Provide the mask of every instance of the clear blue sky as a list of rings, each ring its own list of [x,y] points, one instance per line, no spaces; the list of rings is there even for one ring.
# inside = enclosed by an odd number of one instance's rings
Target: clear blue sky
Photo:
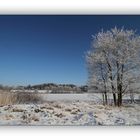
[[[132,29],[136,29],[140,32],[140,16],[0,16],[0,84],[9,85],[23,85],[45,83],[51,82],[58,83],[69,83],[73,84],[82,85],[86,84],[87,80],[87,72],[85,60],[85,52],[90,49],[91,39],[91,35],[95,34],[102,29],[106,30],[116,26],[120,27],[124,26],[125,28]]]

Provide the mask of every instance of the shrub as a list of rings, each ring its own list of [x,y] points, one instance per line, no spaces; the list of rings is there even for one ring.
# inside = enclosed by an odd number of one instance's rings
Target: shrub
[[[17,102],[20,104],[21,103],[38,103],[42,101],[41,97],[37,94],[36,93],[24,92],[20,92],[15,94]]]

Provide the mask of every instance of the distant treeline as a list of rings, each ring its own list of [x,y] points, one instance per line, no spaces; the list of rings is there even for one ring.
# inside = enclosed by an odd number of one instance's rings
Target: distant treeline
[[[0,90],[11,90],[15,87],[9,86],[5,86],[0,84]]]
[[[67,92],[73,92],[71,93],[76,92],[76,93],[87,92],[88,90],[88,89],[87,85],[81,86],[77,86],[73,84],[59,84],[49,83],[45,84],[33,85],[34,86],[29,85],[23,88],[26,90],[47,90],[53,93],[57,93],[62,92],[60,93]]]
[[[6,86],[0,85],[0,90],[14,90],[12,89],[17,90],[47,90],[48,92],[55,93],[72,93],[77,92],[75,93],[87,92],[88,90],[88,89],[87,85],[79,86],[77,86],[73,84],[59,84],[49,83],[45,83],[43,84],[33,85],[23,86],[19,86],[13,87],[15,86],[11,87],[13,86]]]

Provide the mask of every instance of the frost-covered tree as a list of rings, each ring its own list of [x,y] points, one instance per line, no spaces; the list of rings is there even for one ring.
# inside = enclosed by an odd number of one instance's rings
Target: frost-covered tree
[[[116,27],[106,32],[103,31],[103,30],[93,37],[93,42],[91,48],[88,52],[86,56],[88,66],[89,78],[89,86],[94,85],[92,84],[98,83],[98,86],[103,89],[102,95],[103,94],[107,105],[107,93],[111,93],[113,96],[114,104],[120,106],[122,105],[122,98],[124,94],[128,93],[130,87],[130,83],[135,83],[140,74],[140,36],[136,34],[136,32],[132,30],[117,29]]]

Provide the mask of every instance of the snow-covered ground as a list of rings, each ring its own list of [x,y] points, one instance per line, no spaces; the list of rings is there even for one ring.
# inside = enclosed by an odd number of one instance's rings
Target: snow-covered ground
[[[101,94],[92,94],[86,93],[78,94],[74,93],[76,94],[38,94],[46,101],[95,101],[93,102],[97,101],[97,102],[102,100],[102,98]]]
[[[44,99],[42,100],[49,101],[90,101],[99,102],[97,103],[102,102],[102,94],[100,93],[82,93],[76,94],[78,93],[68,94],[70,93],[66,94],[67,93],[63,94],[57,93],[53,94],[49,94],[39,93],[38,95]],[[126,100],[130,100],[130,96],[129,94],[122,97],[124,98],[122,99]],[[138,94],[137,93],[134,97],[134,99],[140,100],[140,95]],[[112,99],[113,97],[111,93],[109,96],[108,94],[108,99]]]
[[[90,101],[86,102],[87,101],[49,101],[42,104],[33,104],[13,105],[1,106],[0,109],[0,125],[85,125],[83,126],[90,125],[140,125],[140,105],[137,104],[133,105],[132,104],[128,105],[124,105],[124,106],[119,108],[117,107],[100,105]]]
[[[102,99],[102,94],[100,93],[63,93],[65,94],[59,93],[47,93],[47,90],[39,90],[36,92],[34,91],[36,90],[11,90],[12,94],[13,93],[21,92],[26,93],[26,92],[32,94],[36,94],[36,93],[41,96],[41,98],[42,96],[44,100],[49,101],[79,101],[77,100],[82,101],[99,101],[99,103]],[[130,94],[125,94],[127,95],[123,96],[123,99],[130,99]],[[134,94],[134,98],[137,99],[139,99],[140,101],[140,94]],[[108,97],[108,99],[112,99],[113,98],[112,94],[109,94]]]

